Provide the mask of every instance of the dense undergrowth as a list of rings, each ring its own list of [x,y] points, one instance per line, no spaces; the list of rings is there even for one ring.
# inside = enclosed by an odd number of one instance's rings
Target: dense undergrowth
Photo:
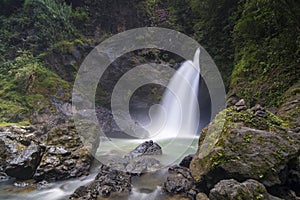
[[[257,102],[267,107],[278,106],[282,101],[282,96],[286,90],[299,80],[300,72],[300,15],[300,2],[295,0],[241,0],[237,1],[229,0],[145,0],[141,1],[135,0],[92,1],[86,0],[25,0],[21,1],[11,0],[1,0],[0,17],[0,99],[0,122],[17,122],[28,121],[32,113],[40,109],[51,101],[51,97],[58,95],[58,89],[64,93],[63,100],[68,100],[74,75],[70,75],[65,73],[75,73],[80,63],[78,59],[71,70],[63,69],[65,66],[60,59],[55,60],[54,56],[71,54],[74,46],[81,51],[86,51],[85,46],[89,45],[93,46],[111,35],[133,28],[147,26],[159,26],[178,30],[194,38],[208,50],[219,68],[229,94],[246,99],[246,102],[252,105]],[[57,66],[53,67],[53,59]]]

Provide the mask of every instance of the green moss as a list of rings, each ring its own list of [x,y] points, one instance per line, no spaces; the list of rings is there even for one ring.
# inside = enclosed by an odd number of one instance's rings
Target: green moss
[[[230,94],[234,94],[244,99],[252,105],[258,102],[268,107],[277,106],[281,103],[282,96],[288,88],[300,79],[299,63],[296,57],[300,57],[299,50],[300,33],[297,29],[297,19],[296,15],[290,15],[294,12],[293,10],[299,8],[300,4],[291,2],[285,3],[279,1],[271,0],[272,3],[261,0],[250,1],[242,4],[237,12],[240,16],[234,28],[235,64],[230,85]],[[269,16],[278,16],[274,18]]]
[[[69,83],[63,80],[57,75],[44,67],[42,63],[40,62],[28,52],[24,52],[13,61],[5,64],[2,69],[2,76],[0,80],[0,92],[1,96],[0,100],[0,122],[28,122],[31,118],[33,113],[49,105],[52,106],[51,100],[50,102],[51,97],[55,97],[66,102],[70,97],[69,90],[70,92],[71,87]]]

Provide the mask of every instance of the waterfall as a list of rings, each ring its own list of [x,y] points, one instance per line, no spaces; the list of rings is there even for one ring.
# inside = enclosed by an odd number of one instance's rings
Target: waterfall
[[[192,137],[196,135],[198,130],[200,115],[198,101],[198,95],[200,75],[200,65],[199,63],[200,49],[197,49],[194,56],[194,60],[192,62],[191,60],[185,61],[175,73],[171,79],[163,96],[162,100],[159,105],[155,105],[150,108],[149,115],[151,119],[151,123],[144,128],[150,133],[150,138],[159,139],[165,138],[186,137]]]

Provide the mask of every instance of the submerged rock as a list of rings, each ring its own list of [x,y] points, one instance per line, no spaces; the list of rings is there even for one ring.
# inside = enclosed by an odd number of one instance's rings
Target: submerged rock
[[[126,154],[123,158],[115,156],[109,159],[107,163],[109,163],[107,165],[113,169],[130,173],[134,175],[140,175],[147,172],[153,171],[159,169],[160,165],[160,161],[150,156],[155,155],[161,155],[162,153],[161,147],[156,143],[152,141],[146,141],[137,147],[132,151],[128,154]]]
[[[157,160],[153,158],[147,157],[137,157],[139,158],[134,158],[128,161],[130,162],[126,165],[126,168],[125,168],[127,172],[140,175],[141,174],[143,173],[152,171],[158,169],[159,165],[160,167],[160,162]]]
[[[190,166],[193,176],[197,181],[204,180],[208,189],[210,189],[220,180],[233,178],[239,181],[244,181],[248,179],[254,179],[259,181],[268,187],[288,184],[290,179],[289,175],[290,167],[290,162],[298,157],[300,153],[300,134],[289,131],[283,126],[283,122],[271,113],[265,110],[267,117],[263,118],[256,115],[251,109],[237,111],[234,106],[223,111],[217,115],[215,120],[209,125],[203,129],[199,141],[199,147],[198,151],[194,157]]]
[[[151,140],[143,143],[137,147],[132,151],[129,154],[129,156],[134,157],[132,158],[137,157],[145,155],[161,155],[162,153],[161,147],[156,143]]]
[[[128,193],[130,192],[132,187],[131,184],[131,176],[127,173],[120,171],[114,170],[106,166],[102,165],[100,169],[100,171],[93,182],[87,186],[82,186],[77,189],[76,190],[70,197],[69,199],[88,199],[90,200],[97,199],[100,197],[107,197],[111,195],[111,193]]]
[[[271,199],[275,200],[275,198],[270,196],[267,192],[267,191],[263,184],[259,183],[258,181],[252,180],[251,179],[246,181],[242,183],[240,183],[235,180],[232,179],[228,180],[223,180],[218,183],[214,187],[210,192],[209,197],[210,200],[226,200],[247,199],[252,199],[271,200]]]

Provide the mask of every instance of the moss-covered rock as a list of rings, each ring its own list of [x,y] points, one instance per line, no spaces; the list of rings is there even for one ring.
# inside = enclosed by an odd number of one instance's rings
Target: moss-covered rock
[[[202,130],[199,142],[199,148],[190,166],[193,176],[198,181],[203,180],[207,183],[207,187],[210,188],[220,180],[228,178],[233,178],[240,181],[248,179],[254,179],[258,180],[268,187],[275,185],[286,184],[288,166],[290,161],[298,156],[300,152],[300,135],[296,133],[289,131],[284,127],[284,122],[266,110],[266,116],[257,115],[257,111],[249,109],[245,110],[237,111],[235,107],[230,107],[217,115],[214,121]]]
[[[54,128],[47,133],[47,138],[45,142],[46,150],[33,178],[37,180],[46,180],[51,181],[68,179],[82,176],[88,174],[93,159],[88,149],[83,145],[77,132],[73,124],[64,124]]]
[[[266,189],[263,184],[259,183],[258,181],[252,180],[251,179],[246,181],[242,183],[240,183],[235,180],[231,179],[229,180],[223,180],[218,183],[214,187],[210,192],[209,196],[210,200],[245,200],[249,199],[258,200],[269,200],[273,199],[274,200],[279,198],[273,198],[268,194]]]
[[[295,129],[298,127],[300,127],[300,82],[296,83],[298,84],[293,85],[290,89],[286,91],[282,99],[282,104],[281,104],[277,113],[278,117],[279,116],[288,123],[290,127]],[[299,132],[300,130],[300,129],[298,130]]]
[[[20,56],[16,57],[13,61],[7,62],[4,66],[0,66],[0,122],[21,122],[33,120],[34,114],[48,107],[49,112],[55,114],[58,110],[56,109],[54,100],[65,102],[69,102],[70,96],[71,84],[63,80],[55,73],[44,67],[43,63],[35,57],[30,52],[22,51]]]

